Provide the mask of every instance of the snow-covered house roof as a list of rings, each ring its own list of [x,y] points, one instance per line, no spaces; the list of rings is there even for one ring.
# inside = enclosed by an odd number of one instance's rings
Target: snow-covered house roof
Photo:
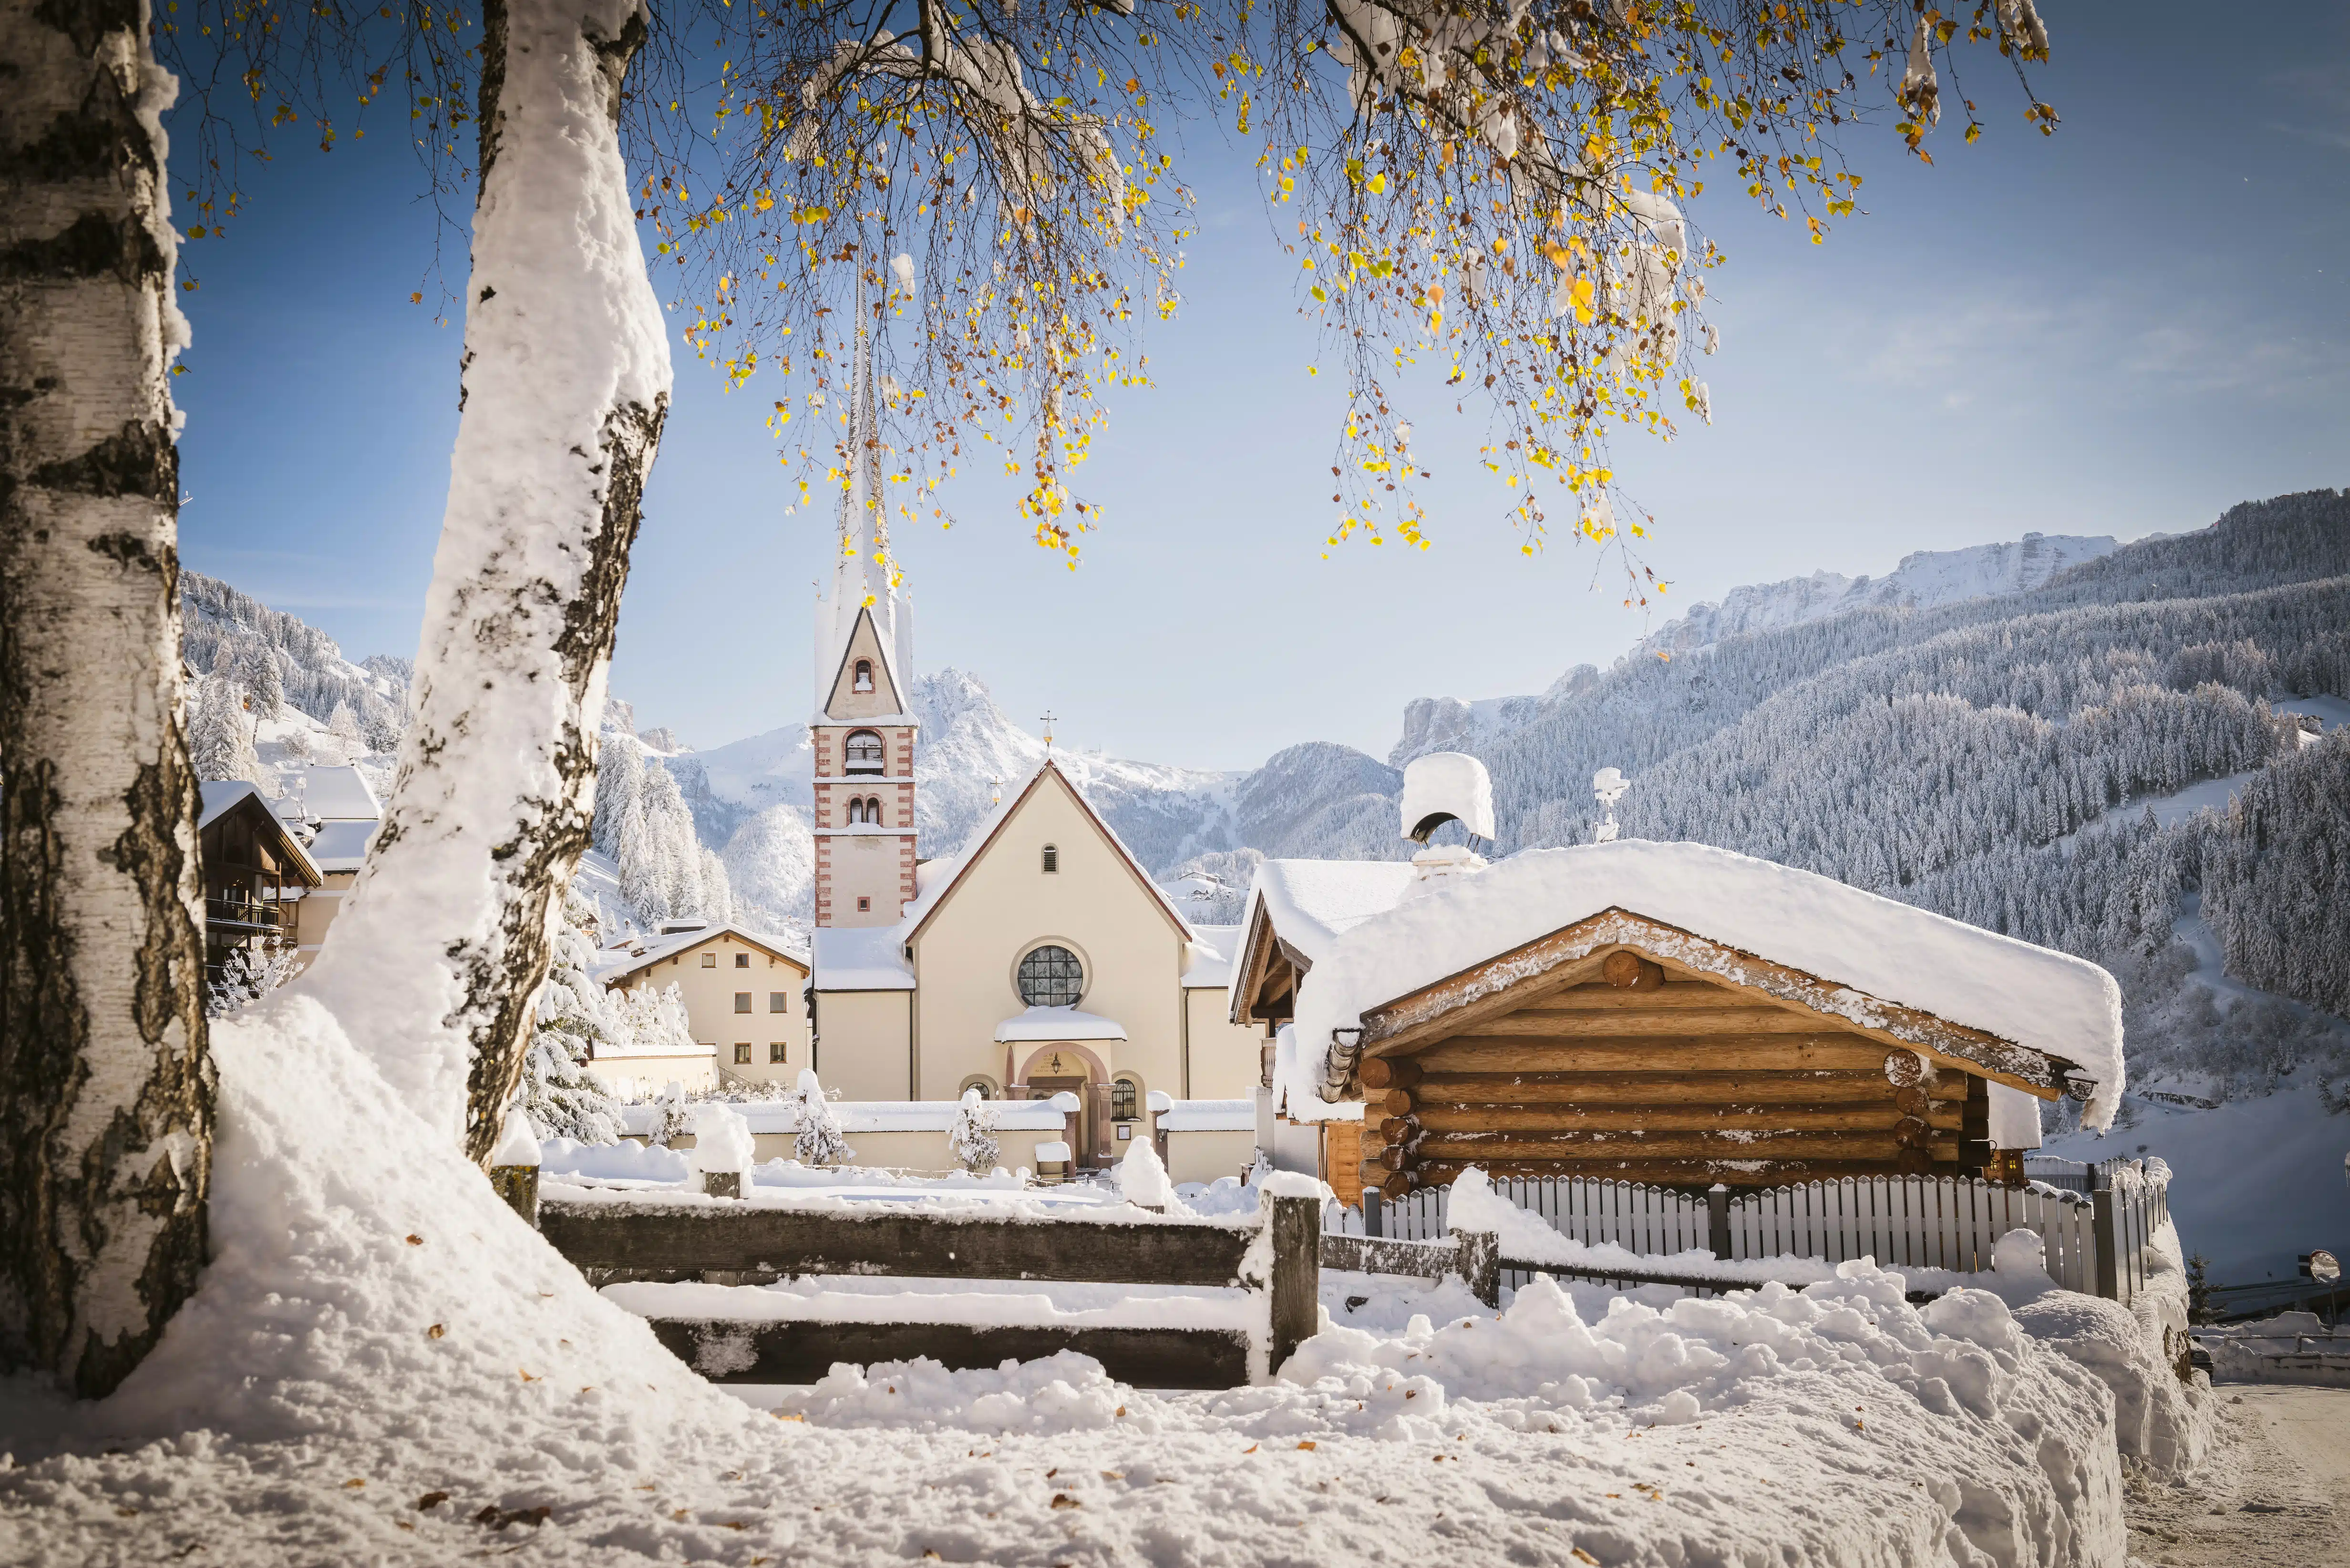
[[[1207,926],[1193,924],[1193,938],[1187,953],[1189,961],[1180,982],[1184,990],[1229,990],[1232,963],[1244,930],[1243,926]]]
[[[837,992],[915,989],[915,978],[902,957],[903,932],[901,924],[864,928],[818,928],[811,933],[812,981],[818,991]]]
[[[2109,1124],[2125,1083],[2119,988],[2101,967],[1793,868],[1697,844],[1634,841],[1524,853],[1353,922],[1317,952],[1297,996],[1294,1044],[1277,1056],[1278,1089],[1293,1118],[1326,1118],[1337,1108],[1322,1101],[1334,1030],[1359,1031],[1362,1053],[1442,1013],[1617,945],[1632,945],[1689,971],[1768,992],[1779,1001],[2025,1087],[2084,1078],[2094,1082],[2083,1119],[2098,1129]]]
[[[321,823],[308,846],[308,853],[323,874],[356,873],[362,867],[368,848],[380,824],[376,820],[332,819]]]
[[[1300,971],[1309,968],[1344,932],[1398,904],[1419,873],[1409,862],[1283,859],[1262,862],[1253,879],[1237,940],[1231,950],[1228,984],[1230,1013],[1235,1023],[1251,1022],[1249,992],[1274,949],[1284,950],[1288,961]]]
[[[1126,1029],[1118,1022],[1081,1011],[1073,1006],[1033,1006],[998,1023],[993,1035],[996,1043],[1123,1041],[1128,1038]]]
[[[378,822],[381,816],[381,805],[359,768],[354,765],[326,765],[306,764],[297,782],[298,799],[311,820]]]
[[[1201,1100],[1174,1100],[1169,1108],[1158,1113],[1154,1126],[1160,1132],[1253,1131],[1256,1126],[1254,1101],[1247,1099]]]
[[[197,827],[200,835],[233,811],[245,809],[256,815],[256,826],[263,818],[276,836],[282,855],[310,886],[317,886],[324,880],[320,869],[302,842],[286,827],[255,784],[245,780],[203,781],[200,785],[200,809]]]
[[[810,955],[788,939],[755,931],[731,922],[715,922],[653,936],[632,937],[626,947],[608,949],[600,955],[592,974],[608,987],[662,961],[720,938],[731,937],[806,971],[811,966]]]

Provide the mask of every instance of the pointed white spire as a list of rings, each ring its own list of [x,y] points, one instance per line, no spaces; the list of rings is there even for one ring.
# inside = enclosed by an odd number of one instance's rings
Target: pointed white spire
[[[847,431],[843,444],[849,473],[837,515],[836,559],[829,594],[817,609],[815,683],[816,711],[824,711],[862,609],[870,611],[898,693],[903,699],[910,649],[910,609],[901,603],[889,551],[881,441],[875,400],[874,340],[878,310],[871,299],[866,266],[858,267]]]

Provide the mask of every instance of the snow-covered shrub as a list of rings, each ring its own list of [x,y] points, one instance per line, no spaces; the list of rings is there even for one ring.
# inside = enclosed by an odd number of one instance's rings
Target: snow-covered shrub
[[[527,1052],[517,1102],[542,1136],[559,1137],[594,1145],[617,1142],[621,1133],[619,1106],[608,1088],[587,1065],[597,1049],[619,1046],[634,1037],[622,995],[607,992],[588,972],[595,953],[587,925],[592,911],[576,893],[567,897],[550,970],[536,1003],[537,1026]]]
[[[641,1050],[689,1048],[694,1043],[690,1021],[679,985],[673,981],[667,987],[640,986],[611,994],[619,1011],[615,1017],[617,1045],[623,1050],[632,1046]]]
[[[996,1110],[976,1087],[965,1091],[947,1137],[951,1153],[962,1168],[981,1175],[993,1168],[1000,1155],[1000,1144],[995,1137]]]
[[[290,980],[301,967],[298,950],[290,947],[273,950],[237,949],[224,962],[218,977],[207,981],[206,1014],[218,1019],[236,1014]]]
[[[740,1177],[746,1193],[755,1161],[754,1137],[746,1120],[724,1102],[705,1101],[693,1113],[694,1147],[686,1153],[690,1168],[701,1175],[732,1175]]]
[[[846,1142],[839,1118],[813,1069],[804,1069],[797,1077],[797,1135],[794,1154],[806,1166],[828,1166],[847,1163],[854,1158],[854,1150]]]
[[[1134,1138],[1128,1152],[1116,1168],[1116,1179],[1121,1196],[1130,1204],[1165,1210],[1175,1204],[1174,1189],[1168,1172],[1149,1138]]]

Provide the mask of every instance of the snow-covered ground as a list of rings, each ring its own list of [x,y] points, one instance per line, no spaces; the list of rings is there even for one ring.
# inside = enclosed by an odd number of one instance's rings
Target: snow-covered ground
[[[2121,1451],[2150,1404],[2136,1383],[2118,1439],[2111,1386],[2129,1355],[2128,1314],[2057,1293],[2014,1311],[1991,1293],[1965,1290],[1913,1308],[1898,1275],[1848,1263],[1831,1280],[1708,1301],[1531,1284],[1497,1314],[1469,1307],[1454,1284],[1426,1293],[1332,1277],[1343,1304],[1273,1385],[1170,1397],[1118,1385],[1077,1356],[954,1375],[920,1365],[845,1369],[760,1411],[681,1367],[612,1294],[594,1293],[384,1082],[312,999],[283,994],[215,1031],[222,1089],[209,1271],[158,1350],[108,1402],[69,1408],[17,1382],[0,1403],[0,1556],[8,1563],[433,1562],[485,1552],[562,1564],[687,1558],[743,1563],[1338,1563],[1436,1558],[1451,1563],[2120,1564],[2123,1550]],[[2051,1302],[2075,1319],[2023,1329]],[[2066,1338],[2106,1345],[2095,1356],[2050,1348]],[[826,1280],[821,1291],[852,1300],[867,1283]]]

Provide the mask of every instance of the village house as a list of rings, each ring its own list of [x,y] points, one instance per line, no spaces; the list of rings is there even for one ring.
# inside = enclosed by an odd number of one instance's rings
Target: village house
[[[1153,1095],[1173,1103],[1246,1097],[1262,1076],[1263,1032],[1228,1020],[1229,962],[1214,934],[1193,929],[1052,759],[1011,791],[957,857],[925,861],[918,855],[914,762],[920,725],[905,700],[911,659],[911,617],[890,567],[877,455],[855,472],[841,513],[842,547],[832,587],[816,609],[814,749],[814,1036],[809,1062],[849,1102],[952,1102],[972,1087],[993,1100],[1076,1096],[1072,1158],[1078,1167],[1107,1165],[1154,1133]],[[869,425],[870,392],[861,355],[855,413]]]
[[[381,805],[357,766],[310,764],[300,770],[287,796],[278,804],[280,812],[301,822],[300,831],[308,832],[307,851],[321,875],[321,883],[300,900],[297,940],[305,966],[313,961],[347,893],[355,882],[381,819]]]
[[[1260,1140],[1279,1166],[1316,1171],[1350,1202],[1367,1185],[1390,1196],[1451,1180],[1471,1164],[1499,1175],[1595,1177],[1680,1186],[1765,1186],[1839,1175],[2020,1175],[2022,1152],[2040,1146],[2040,1103],[2074,1095],[2091,1126],[2109,1120],[2122,1085],[2119,989],[2097,966],[1783,867],[1696,844],[1628,841],[1523,853],[1492,867],[1463,846],[1423,847],[1408,867],[1268,861],[1252,888],[1230,999],[1232,1023],[1279,1030]],[[1402,827],[1424,844],[1432,827],[1454,816],[1490,837],[1490,795],[1471,758],[1421,759],[1466,781],[1434,814],[1408,774]]]
[[[588,1065],[608,1084],[660,1086],[675,1080],[690,1090],[731,1086],[754,1089],[793,1083],[812,1063],[805,992],[809,971],[807,955],[794,943],[727,922],[678,920],[601,954],[594,977],[609,989],[626,992],[677,986],[692,1037],[691,1048],[667,1049],[639,1041],[618,1051],[598,1051]]]
[[[257,966],[296,948],[302,906],[325,879],[304,845],[250,781],[233,780],[203,782],[198,826],[198,858],[203,888],[207,982],[221,984],[236,955]]]

